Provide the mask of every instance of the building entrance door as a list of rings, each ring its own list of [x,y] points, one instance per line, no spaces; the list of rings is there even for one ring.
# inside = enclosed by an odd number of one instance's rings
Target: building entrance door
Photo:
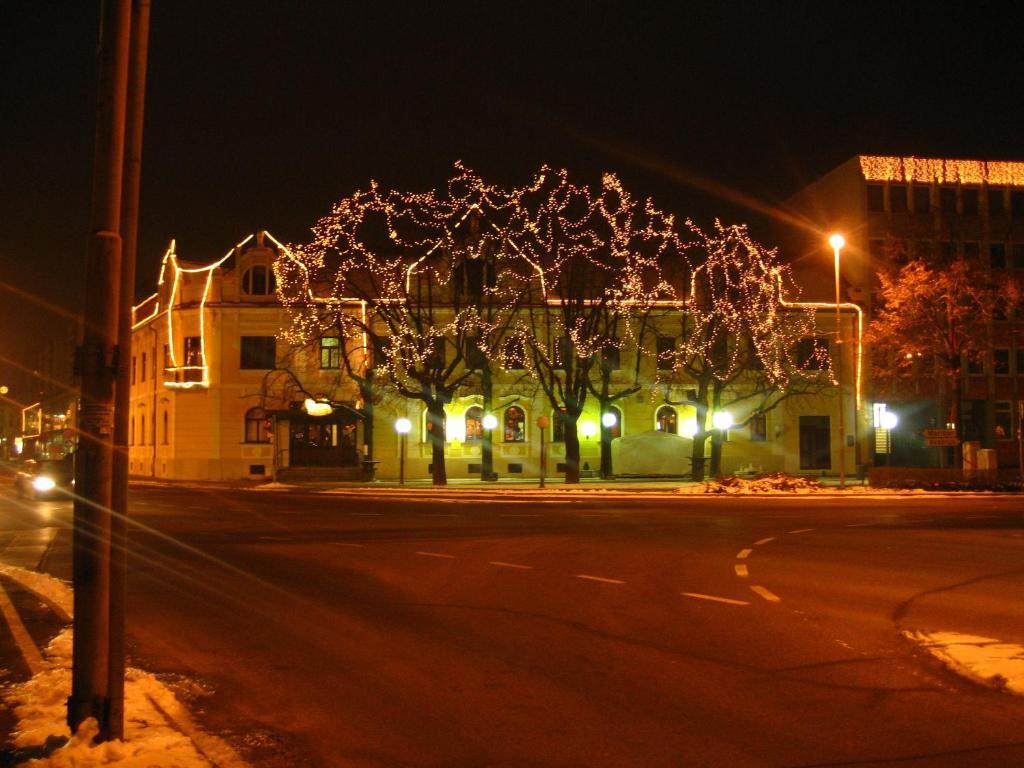
[[[831,445],[830,418],[826,416],[799,416],[799,441],[800,469],[831,469]]]
[[[356,441],[356,420],[354,416],[337,412],[331,415],[323,417],[313,417],[303,414],[290,414],[290,465],[297,467],[357,466],[360,462]]]

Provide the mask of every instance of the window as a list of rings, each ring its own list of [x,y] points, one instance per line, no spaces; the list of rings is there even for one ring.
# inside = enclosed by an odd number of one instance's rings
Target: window
[[[672,434],[678,434],[678,418],[676,410],[672,406],[665,405],[660,407],[656,413],[656,430]]]
[[[131,373],[130,377],[131,379],[131,385],[134,385],[136,382],[136,375],[137,361],[134,355],[131,360]]]
[[[1024,221],[1024,190],[1011,190],[1010,195],[1011,213],[1013,221],[1017,222]]]
[[[244,293],[250,295],[266,295],[274,293],[276,289],[275,278],[273,271],[264,265],[255,265],[246,271],[243,276],[242,283],[242,288]]]
[[[276,338],[272,336],[241,336],[241,351],[240,368],[264,370],[274,368],[276,359]]]
[[[607,343],[601,347],[601,367],[603,372],[607,373],[620,370],[621,366],[621,350],[618,339],[609,339]]]
[[[907,187],[903,185],[891,185],[889,189],[890,193],[890,210],[894,213],[905,213],[908,209],[908,204]]]
[[[993,351],[993,373],[996,375],[1009,375],[1010,371],[1010,350],[1007,348],[998,348]]]
[[[749,421],[750,439],[751,442],[763,442],[767,440],[767,418],[765,414],[759,414],[751,417]]]
[[[867,187],[867,208],[869,212],[880,213],[884,211],[883,193],[883,189],[882,185],[876,184],[869,184]]]
[[[912,189],[914,210],[916,213],[923,214],[930,213],[930,188],[927,186],[915,185]]]
[[[565,443],[566,416],[567,412],[564,406],[556,411],[553,411],[551,416],[552,432],[552,442],[559,443]]]
[[[1016,351],[1015,370],[1016,374],[1024,376],[1024,349],[1017,349]]]
[[[963,251],[965,259],[972,261],[977,261],[980,257],[980,245],[976,242],[965,242],[963,245]]]
[[[340,357],[341,353],[340,338],[335,336],[320,337],[320,369],[340,369]]]
[[[146,423],[145,412],[141,410],[139,417],[139,445],[146,445]]]
[[[466,367],[471,370],[480,371],[484,370],[487,366],[487,358],[481,347],[481,340],[476,337],[468,337],[466,340]]]
[[[668,337],[658,336],[656,342],[657,370],[662,371],[668,371],[673,369],[674,358],[675,354],[675,337]]]
[[[504,441],[516,443],[525,442],[525,413],[519,406],[511,406],[505,410],[504,417]]]
[[[622,436],[622,413],[617,407],[609,406],[602,416],[602,425],[607,431],[610,439],[615,439]],[[604,426],[604,416],[611,414],[614,418],[614,423],[610,426]]]
[[[978,215],[979,211],[979,188],[963,188],[961,192],[963,212],[964,215]]]
[[[270,433],[271,422],[263,408],[255,407],[248,410],[245,415],[245,437],[244,439],[246,443],[269,443],[271,438]]]
[[[147,377],[147,355],[144,351],[141,356],[141,365],[140,376],[141,382],[145,382]]]
[[[1024,270],[1024,244],[1014,244],[1012,249],[1013,259],[1013,268]]]
[[[521,340],[517,338],[510,338],[505,340],[503,347],[503,361],[504,367],[508,370],[525,370],[525,353],[523,344]]]
[[[571,360],[572,354],[572,347],[571,340],[566,336],[560,336],[553,340],[551,353],[552,355],[552,365],[554,369],[564,370],[566,363]]]
[[[202,366],[202,351],[201,338],[198,336],[191,336],[184,339],[184,366]]]
[[[133,417],[130,421],[130,433],[129,444],[134,446],[135,442],[135,421]]]
[[[940,211],[943,215],[954,215],[956,212],[956,189],[953,187],[940,187],[939,192]]]
[[[994,426],[995,438],[998,440],[1006,440],[1013,439],[1014,435],[1012,424],[1011,401],[996,401],[994,405]]]
[[[998,243],[994,243],[990,245],[989,263],[991,268],[996,269],[1005,269],[1007,264],[1006,259],[1006,248],[1004,244]]]
[[[484,414],[483,409],[479,406],[471,406],[466,412],[464,417],[465,425],[465,441],[468,443],[475,443],[480,441],[483,436],[483,418]]]
[[[968,375],[984,375],[984,362],[982,358],[978,357],[968,357],[966,361],[966,368]]]
[[[163,437],[162,442],[166,445],[169,441],[169,433],[168,429],[169,425],[168,411],[165,409],[163,412]]]
[[[826,370],[828,366],[829,351],[827,340],[819,337],[810,337],[799,340],[795,351],[796,363],[803,370],[815,371]]]
[[[988,211],[990,216],[1004,215],[1005,210],[1003,189],[989,189],[987,193]]]

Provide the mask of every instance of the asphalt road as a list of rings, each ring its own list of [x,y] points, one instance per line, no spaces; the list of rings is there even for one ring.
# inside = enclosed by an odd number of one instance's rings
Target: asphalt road
[[[328,494],[150,488],[134,491],[129,633],[133,662],[152,671],[181,674],[196,682],[181,686],[208,729],[228,735],[257,766],[857,766],[1024,766],[1024,700],[974,683],[951,672],[903,635],[904,631],[956,631],[1024,644],[1024,504],[1020,498],[701,498],[604,494],[562,498],[458,492],[434,498],[411,492]],[[66,532],[52,545],[45,564],[59,575],[66,566]],[[49,525],[58,524],[68,505],[49,502]]]

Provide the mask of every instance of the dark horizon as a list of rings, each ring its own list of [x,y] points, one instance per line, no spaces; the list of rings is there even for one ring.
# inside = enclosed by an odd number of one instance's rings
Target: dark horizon
[[[445,183],[457,159],[501,184],[522,184],[545,162],[593,184],[604,170],[616,172],[631,191],[686,219],[748,222],[761,235],[765,217],[741,202],[746,196],[767,209],[856,153],[1022,159],[1019,125],[1024,109],[1012,95],[1024,56],[1013,35],[1020,12],[1008,3],[920,18],[912,6],[867,3],[846,9],[799,3],[781,6],[686,4],[668,10],[611,3],[550,7],[411,7],[160,2],[153,5],[144,148],[137,294],[150,293],[166,243],[174,236],[185,259],[210,260],[255,229],[268,229],[284,241],[300,241],[332,202],[375,179],[386,186],[419,191]],[[0,9],[8,99],[0,151],[5,215],[0,218],[0,379],[17,382],[17,367],[36,368],[47,338],[62,338],[78,307],[89,221],[98,3],[47,5],[20,3]]]

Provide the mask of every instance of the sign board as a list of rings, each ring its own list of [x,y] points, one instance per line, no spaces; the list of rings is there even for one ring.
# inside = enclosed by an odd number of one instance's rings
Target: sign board
[[[936,428],[934,429],[927,429],[923,431],[923,436],[927,439],[947,439],[956,437],[956,429]]]
[[[929,447],[953,447],[959,445],[960,441],[955,437],[926,437],[926,445]]]

